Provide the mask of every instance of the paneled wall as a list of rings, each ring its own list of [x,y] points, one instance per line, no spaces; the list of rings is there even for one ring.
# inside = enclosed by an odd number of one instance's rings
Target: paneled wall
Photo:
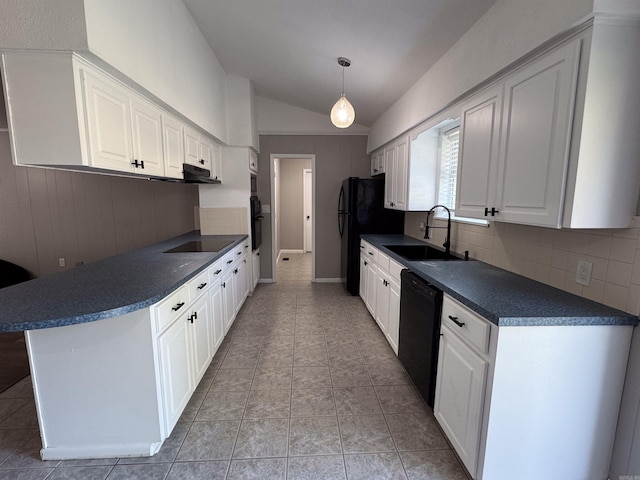
[[[62,271],[57,259],[65,258],[67,268],[72,268],[79,262],[87,263],[167,239],[194,229],[194,206],[198,204],[197,186],[47,169],[19,167],[12,166],[8,133],[0,130],[0,258],[22,266],[38,277]]]
[[[336,282],[340,277],[340,250],[341,246],[337,223],[337,203],[342,180],[351,176],[370,177],[370,156],[366,154],[367,137],[359,135],[348,136],[342,135],[260,135],[261,151],[259,157],[259,196],[264,204],[271,204],[270,167],[270,156],[281,154],[315,154],[315,188],[314,195],[316,203],[315,222],[316,227],[314,243],[317,279]],[[271,215],[265,213],[263,223],[263,241],[261,249],[261,278],[266,279],[272,278],[271,237]]]
[[[640,315],[640,217],[635,217],[632,227],[627,229],[603,230],[560,230],[496,222],[487,227],[456,223],[452,224],[452,249],[459,251],[469,250],[471,257],[555,287],[636,315]],[[425,220],[425,213],[412,212],[407,214],[405,221],[405,234],[423,239],[424,233],[418,230],[419,223]],[[589,286],[583,286],[575,282],[576,266],[581,259],[593,263],[592,278]],[[446,229],[437,229],[429,242],[440,245],[444,242]],[[445,222],[435,221],[439,225],[446,225]]]

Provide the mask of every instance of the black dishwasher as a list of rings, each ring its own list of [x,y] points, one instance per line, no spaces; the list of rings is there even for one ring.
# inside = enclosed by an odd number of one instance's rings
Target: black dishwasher
[[[433,407],[434,401],[442,305],[442,292],[409,270],[402,270],[401,275],[401,292],[398,357],[419,391],[429,406]]]

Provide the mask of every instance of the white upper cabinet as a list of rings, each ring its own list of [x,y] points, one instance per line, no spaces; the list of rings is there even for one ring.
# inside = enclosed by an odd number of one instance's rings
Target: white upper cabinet
[[[251,148],[249,150],[249,168],[251,173],[258,174],[258,156],[256,152],[256,151]]]
[[[456,195],[457,203],[455,211],[457,216],[466,217],[483,217],[486,207],[495,203],[495,191],[498,163],[503,86],[501,83],[475,95],[462,105],[459,154],[458,165],[459,170]]]
[[[131,99],[131,104],[133,135],[133,165],[135,169],[140,169],[143,173],[156,176],[165,176],[165,158],[163,150],[162,112],[159,108],[147,101],[134,95]]]
[[[559,228],[561,220],[562,197],[568,160],[572,115],[577,82],[580,41],[575,40],[535,60],[469,100],[462,107],[461,134],[456,215],[483,218],[488,216],[501,221]]]
[[[89,137],[89,160],[92,167],[124,171],[133,171],[133,148],[130,99],[126,91],[99,75],[82,68],[81,73],[83,82],[87,125]]]
[[[407,210],[408,198],[408,175],[409,167],[408,144],[408,136],[403,136],[391,144],[385,147],[385,198],[384,207],[397,210]]]
[[[7,94],[7,108],[13,160],[16,165],[33,165],[102,172],[157,177],[182,178],[182,163],[191,163],[211,170],[213,178],[220,179],[221,147],[211,137],[196,130],[186,121],[180,120],[133,89],[78,55],[70,53],[6,53],[2,55],[3,84]]]
[[[371,154],[371,176],[379,175],[385,173],[385,153],[384,148],[380,148]]]
[[[632,47],[640,43],[640,25],[636,22],[616,22],[596,21],[594,25],[586,28],[558,46],[514,70],[464,103],[462,107],[461,134],[456,215],[500,221],[557,228],[624,228],[629,226],[636,211],[640,185],[640,135],[640,97],[634,94],[640,81],[640,58]]]
[[[502,117],[503,123],[500,150],[500,165],[498,175],[497,206],[499,219],[503,221],[553,227],[560,227],[565,176],[569,157],[570,137],[578,69],[580,42],[576,40],[528,65],[506,78],[505,83],[505,99]]]
[[[162,133],[165,163],[165,176],[173,178],[183,178],[183,165],[185,157],[182,133],[182,124],[175,117],[162,113]]]

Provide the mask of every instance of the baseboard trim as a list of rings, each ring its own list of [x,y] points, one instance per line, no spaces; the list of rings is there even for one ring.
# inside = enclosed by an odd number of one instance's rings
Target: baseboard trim
[[[271,283],[275,283],[273,279],[271,278],[262,278],[258,280],[258,283],[268,284]]]
[[[304,250],[300,249],[284,249],[280,250],[281,255],[283,253],[304,253]]]
[[[155,443],[142,443],[107,445],[81,446],[45,447],[40,450],[42,460],[56,460],[79,459],[106,458],[136,456],[144,456],[148,457],[157,453],[162,445],[162,441]]]
[[[314,283],[342,283],[342,279],[340,278],[317,278],[311,281]]]

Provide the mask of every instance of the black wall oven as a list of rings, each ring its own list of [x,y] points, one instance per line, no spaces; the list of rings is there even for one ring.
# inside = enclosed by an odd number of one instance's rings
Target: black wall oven
[[[262,212],[261,203],[257,196],[250,196],[251,233],[252,249],[253,251],[260,247],[262,238],[262,225],[261,223],[263,218]]]

